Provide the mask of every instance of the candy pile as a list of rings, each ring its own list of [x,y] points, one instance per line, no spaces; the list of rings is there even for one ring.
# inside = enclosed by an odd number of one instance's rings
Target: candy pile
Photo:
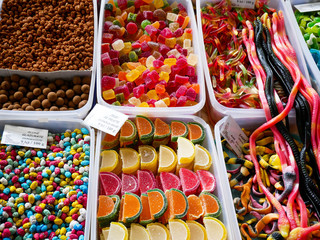
[[[0,238],[5,240],[14,239],[80,239],[84,240],[84,234],[86,218],[86,210],[88,189],[90,154],[90,140],[89,131],[85,128],[80,129],[70,130],[60,134],[48,134],[48,145],[46,150],[35,149],[24,147],[5,145],[0,145]]]
[[[72,81],[68,81],[61,79],[57,79],[48,83],[37,76],[32,76],[30,79],[21,77],[17,75],[12,75],[9,77],[0,78],[0,109],[4,110],[33,111],[59,111],[72,110],[81,108],[86,104],[89,97],[90,85],[91,80],[90,77],[85,77],[81,78],[77,76],[73,77]]]
[[[320,71],[320,48],[319,43],[320,37],[319,33],[320,29],[320,16],[319,18],[320,12],[306,12],[302,13],[297,10],[295,12],[295,16],[300,28],[300,29],[313,57]]]
[[[221,205],[219,200],[213,193],[216,186],[216,180],[212,173],[208,171],[212,164],[211,154],[201,145],[205,137],[204,128],[200,124],[195,122],[185,123],[181,121],[171,121],[170,125],[158,118],[153,121],[145,116],[137,116],[134,122],[128,119],[121,129],[116,139],[109,135],[105,136],[103,142],[107,150],[101,152],[99,205],[97,218],[100,228],[100,239],[110,240],[117,232],[120,237],[116,239],[135,239],[138,233],[145,239],[156,239],[157,235],[164,239],[192,239],[197,236],[197,239],[207,239],[207,233],[219,239],[226,239],[227,233],[223,223],[217,219],[221,213]],[[127,228],[130,227],[130,237]],[[168,228],[164,225],[168,224]]]
[[[192,29],[188,27],[190,19],[183,5],[175,3],[169,6],[166,0],[159,0],[154,2],[137,0],[133,3],[125,0],[115,2],[115,7],[112,1],[105,5],[105,15],[104,32],[102,36],[102,53],[101,58],[103,67],[102,72],[103,76],[101,82],[103,100],[110,104],[137,107],[165,107],[188,106],[197,104],[196,100],[199,93],[199,86],[197,82],[196,67],[198,60],[197,55],[193,54],[192,39]]]
[[[209,72],[217,101],[224,106],[232,108],[262,108],[261,104],[259,100],[255,74],[249,60],[243,40],[242,29],[246,27],[246,20],[252,22],[266,12],[271,13],[275,11],[274,9],[269,9],[268,6],[262,4],[262,7],[254,9],[232,8],[230,4],[225,0],[223,0],[218,3],[213,4],[209,4],[201,9],[201,14],[202,28],[207,59]]]

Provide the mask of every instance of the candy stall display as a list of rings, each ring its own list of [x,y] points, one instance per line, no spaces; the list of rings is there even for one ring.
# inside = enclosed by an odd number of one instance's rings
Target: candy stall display
[[[16,115],[52,117],[58,114],[62,116],[84,118],[92,106],[94,96],[96,67],[95,60],[95,46],[97,30],[97,6],[95,1],[88,1],[84,0],[72,2],[64,1],[49,1],[41,3],[37,1],[3,0],[0,7],[0,47],[1,51],[0,60],[0,114],[8,116]]]
[[[209,239],[233,239],[231,228],[237,221],[231,222],[227,213],[224,195],[216,153],[210,128],[202,119],[193,116],[162,118],[149,118],[140,115],[130,117],[115,137],[99,131],[97,137],[96,160],[96,170],[97,174],[95,179],[97,193],[95,197],[98,204],[92,210],[92,239],[112,239],[116,236],[120,239],[136,239],[137,235],[144,239]]]
[[[191,2],[187,1],[168,2],[164,0],[156,1],[144,1],[140,0],[132,2],[126,1],[104,2],[101,7],[98,43],[99,48],[97,74],[97,95],[99,103],[122,112],[139,114],[145,112],[158,116],[167,114],[167,107],[174,108],[175,113],[190,114],[198,112],[203,106],[205,101],[204,82],[200,58],[196,24]]]
[[[43,149],[12,145],[0,144],[0,151],[0,221],[0,227],[1,239],[7,240],[12,239],[89,239],[91,209],[90,204],[91,200],[92,176],[94,165],[94,131],[81,120],[51,120],[47,122],[29,119],[19,120],[7,118],[1,118],[0,123],[1,134],[6,124],[17,126],[30,127],[48,130],[47,146]]]
[[[300,69],[305,77],[309,81],[308,73],[304,58],[292,27],[288,22],[288,16],[284,9],[285,9],[283,1],[274,1],[270,0],[267,5],[262,5],[253,9],[233,8],[225,1],[212,1],[214,2],[200,1],[197,2],[197,12],[198,24],[199,37],[204,39],[202,47],[202,59],[207,59],[207,64],[203,64],[205,75],[209,100],[211,108],[211,115],[214,120],[218,120],[225,115],[230,115],[236,118],[244,116],[244,114],[249,117],[260,117],[265,116],[259,96],[258,77],[254,71],[254,67],[250,61],[247,48],[243,36],[243,31],[247,26],[248,20],[252,25],[256,19],[261,17],[267,13],[270,17],[278,16],[282,28],[275,31],[286,31],[290,42],[295,50]],[[283,88],[275,80],[275,86],[278,102],[284,104],[287,100],[282,98]]]
[[[285,2],[286,7],[284,11],[287,11],[290,18],[290,25],[291,23],[298,39],[304,54],[307,64],[313,87],[320,93],[320,72],[319,68],[320,64],[319,60],[320,58],[318,42],[319,38],[318,29],[319,28],[318,23],[319,19],[318,15],[319,11],[315,11],[312,1],[298,0],[293,0]],[[304,8],[302,13],[294,6],[307,4],[312,3]]]

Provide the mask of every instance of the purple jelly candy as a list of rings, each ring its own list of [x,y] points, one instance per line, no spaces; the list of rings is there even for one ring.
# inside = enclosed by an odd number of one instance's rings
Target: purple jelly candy
[[[143,57],[147,58],[148,57],[151,55],[151,51],[145,51],[147,52],[142,52],[140,56]]]
[[[159,60],[155,60],[153,61],[153,65],[155,68],[159,68],[164,65],[163,61]]]
[[[134,97],[138,98],[142,97],[141,96],[145,91],[145,86],[146,85],[142,84],[134,88],[133,89],[133,93]]]
[[[164,44],[160,44],[160,46],[159,50],[162,55],[166,55],[170,50],[170,48]]]
[[[111,49],[109,53],[111,59],[114,58],[119,58],[119,52],[115,50]]]
[[[159,80],[159,74],[154,70],[152,71],[146,76],[150,77],[153,82],[158,82]]]
[[[177,60],[176,65],[177,65],[179,69],[183,69],[184,67],[188,66],[188,63],[186,59],[180,58],[182,59],[179,59]]]
[[[162,20],[158,21],[159,23],[159,29],[161,30],[165,28],[166,26],[166,22]]]
[[[185,96],[180,96],[177,101],[176,107],[177,106],[185,106],[187,99],[187,97]]]
[[[189,55],[188,54],[188,50],[186,49],[182,49],[181,54],[185,56]]]
[[[118,65],[120,65],[119,59],[117,58],[113,58],[112,60],[111,58],[111,63],[113,66]]]
[[[130,94],[130,93],[129,89],[127,85],[124,85],[120,86],[114,89],[114,90],[116,94],[123,93],[125,98],[125,99],[129,99],[128,98]]]
[[[180,2],[177,6],[180,11],[186,11],[185,7],[184,7]]]
[[[176,97],[180,98],[178,97],[183,96],[186,94],[187,88],[186,86],[182,85],[177,89],[176,93]]]
[[[104,52],[101,56],[101,59],[104,66],[111,64],[111,60],[108,52],[105,53]]]
[[[194,76],[195,74],[195,68],[192,66],[187,66],[187,70],[186,75],[190,76]]]
[[[195,76],[190,76],[189,79],[190,84],[194,84],[198,83],[197,79],[197,75],[193,75]]]
[[[161,31],[161,35],[162,35],[167,38],[172,38],[173,36],[172,31],[168,28],[167,27],[165,28]]]
[[[141,45],[141,50],[145,52],[151,50],[150,45],[149,47],[148,42],[144,41],[146,42],[142,42]]]
[[[190,87],[187,91],[185,95],[188,99],[188,100],[195,101],[197,95],[196,91],[192,88]]]
[[[182,28],[178,28],[174,33],[174,35],[177,39],[177,37],[181,37],[183,35],[184,31]]]
[[[151,11],[143,11],[143,15],[145,19],[152,20],[153,18],[153,12]]]
[[[111,25],[112,27],[113,23],[110,21],[105,21],[104,26],[104,32],[107,32],[109,29]]]
[[[132,92],[135,85],[133,82],[127,82],[126,84],[129,90],[129,92]]]
[[[158,30],[154,27],[151,25],[147,25],[145,28],[146,32],[151,36],[153,36],[157,34]]]
[[[189,77],[187,76],[175,75],[175,82],[180,85],[184,84],[188,82],[189,82]],[[182,95],[184,95],[183,93]]]
[[[113,77],[107,76],[103,76],[101,80],[101,85],[103,90],[113,89],[114,88],[116,83],[116,79]]]

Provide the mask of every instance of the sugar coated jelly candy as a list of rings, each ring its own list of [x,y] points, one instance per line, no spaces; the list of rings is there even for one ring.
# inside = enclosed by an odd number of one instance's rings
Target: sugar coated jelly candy
[[[178,16],[177,14],[173,13],[169,13],[171,12],[167,13],[167,17],[166,15],[167,20],[172,21],[173,22],[177,20]]]
[[[102,89],[105,90],[113,89],[115,87],[116,83],[116,79],[114,77],[108,76],[103,76],[101,81]]]
[[[176,97],[180,98],[178,97],[183,96],[185,95],[187,91],[187,87],[183,85],[182,85],[177,89],[176,93]]]
[[[195,100],[197,96],[197,93],[191,86],[186,92],[185,96],[189,99],[187,100],[195,101]]]
[[[181,96],[177,99],[176,106],[185,106],[185,105],[187,101],[188,100],[186,96]]]
[[[158,20],[166,20],[167,13],[163,10],[161,9],[156,9],[153,13],[153,17]]]
[[[104,52],[101,56],[101,59],[104,66],[111,64],[111,60],[108,52],[105,53]]]
[[[106,100],[114,99],[115,97],[115,93],[113,89],[110,89],[103,91],[103,99]]]
[[[189,55],[187,59],[188,64],[192,65],[190,66],[194,66],[198,63],[198,59],[197,55],[192,53],[192,54]]]
[[[133,91],[134,97],[139,98],[140,98],[145,91],[145,86],[146,85],[142,84],[138,86],[134,88],[133,87]]]
[[[121,51],[125,46],[123,40],[119,40],[121,39],[117,40],[114,42],[112,44],[113,49],[117,51]]]
[[[140,99],[135,97],[131,97],[128,101],[129,103],[135,106],[139,106],[141,103]]]
[[[132,22],[129,22],[126,27],[127,32],[130,34],[134,34],[138,31],[138,27],[137,27],[136,23]]]
[[[154,103],[155,107],[168,107],[166,103],[162,100],[159,100]]]

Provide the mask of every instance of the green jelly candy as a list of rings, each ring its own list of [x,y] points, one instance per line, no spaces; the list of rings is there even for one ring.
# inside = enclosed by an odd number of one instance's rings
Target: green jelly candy
[[[107,3],[106,5],[105,3],[105,10],[113,11],[113,5],[111,3]]]
[[[118,26],[121,27],[122,27],[121,23],[117,20],[115,20],[114,19],[113,24]]]
[[[141,26],[144,30],[147,25],[151,25],[151,22],[148,20],[144,20],[141,22]]]
[[[136,22],[137,14],[131,13],[131,12],[128,14],[127,21],[131,22],[129,21]]]
[[[116,94],[116,99],[119,103],[123,103],[125,100],[124,94],[122,93],[118,93],[120,94]]]
[[[137,62],[138,61],[138,57],[135,51],[130,51],[129,56],[129,60],[132,62]]]
[[[116,101],[112,103],[112,105],[117,106],[121,106],[121,103],[118,101]]]

